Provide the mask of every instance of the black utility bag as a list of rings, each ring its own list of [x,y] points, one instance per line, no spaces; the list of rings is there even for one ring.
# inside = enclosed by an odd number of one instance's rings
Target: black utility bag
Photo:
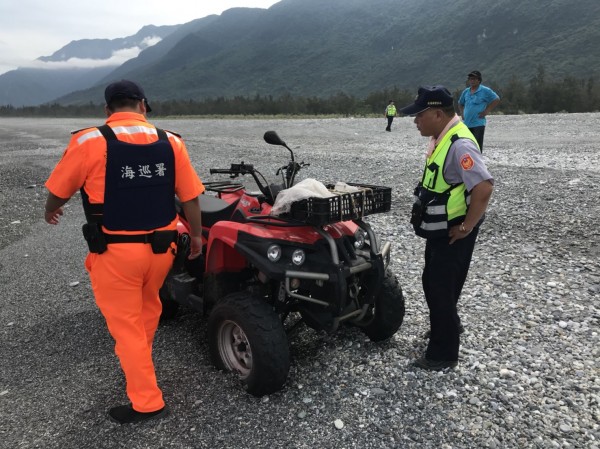
[[[107,247],[107,243],[105,235],[102,231],[100,223],[95,222],[85,223],[82,227],[83,236],[87,243],[90,252],[93,253],[101,254],[106,251]]]

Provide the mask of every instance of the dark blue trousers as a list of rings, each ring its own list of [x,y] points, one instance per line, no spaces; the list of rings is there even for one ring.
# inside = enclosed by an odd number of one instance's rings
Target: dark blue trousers
[[[485,130],[485,126],[480,126],[476,127],[470,128],[469,129],[478,142],[480,149],[481,153],[483,150],[483,143]]]
[[[388,122],[386,129],[387,131],[391,131],[391,126],[394,119],[394,118],[393,114],[392,116],[387,116],[387,124]]]
[[[434,239],[427,239],[425,251],[425,264],[422,276],[423,289],[430,313],[431,335],[426,353],[428,359],[439,361],[454,361],[458,360],[460,342],[459,337],[459,330],[460,320],[457,310],[457,305],[469,268],[479,228],[475,228],[466,238],[455,241],[451,246],[448,238]]]

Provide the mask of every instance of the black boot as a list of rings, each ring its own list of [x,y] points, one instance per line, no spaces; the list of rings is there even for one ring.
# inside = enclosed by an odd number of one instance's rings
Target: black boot
[[[166,406],[158,410],[151,412],[139,412],[134,410],[130,404],[111,408],[109,411],[109,419],[114,422],[121,424],[137,423],[156,418],[161,418],[167,415],[167,410]]]
[[[458,361],[437,361],[428,359],[424,356],[412,362],[412,366],[423,369],[433,371],[438,371],[455,368],[458,364]]]

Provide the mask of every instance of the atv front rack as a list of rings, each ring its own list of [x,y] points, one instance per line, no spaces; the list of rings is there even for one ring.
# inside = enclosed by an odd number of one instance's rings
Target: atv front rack
[[[380,186],[349,183],[347,184],[358,188],[358,192],[344,193],[332,192],[336,195],[328,198],[312,197],[292,203],[290,213],[285,216],[304,223],[319,226],[344,221],[359,219],[371,214],[387,212],[391,209],[391,188]],[[334,185],[326,185],[329,190],[333,189]]]

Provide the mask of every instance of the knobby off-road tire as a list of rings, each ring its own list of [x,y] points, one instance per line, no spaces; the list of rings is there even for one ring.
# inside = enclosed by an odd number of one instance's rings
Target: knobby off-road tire
[[[203,294],[204,304],[204,311],[205,317],[209,315],[211,310],[218,301],[231,293],[238,292],[241,288],[241,279],[239,273],[221,273],[215,274],[211,273],[204,276],[203,282],[204,296]]]
[[[405,313],[405,305],[402,291],[396,276],[392,274],[390,270],[386,270],[386,274],[383,281],[374,306],[360,321],[353,322],[353,324],[359,327],[371,340],[376,342],[386,340],[390,338],[395,334],[402,324]]]
[[[211,357],[216,367],[223,370],[237,372],[248,393],[258,397],[278,391],[283,387],[289,371],[290,357],[287,337],[280,319],[273,309],[261,298],[246,292],[238,292],[227,295],[213,307],[208,320],[208,338]]]
[[[179,303],[172,299],[169,289],[167,285],[167,280],[159,290],[159,297],[161,301],[162,305],[161,320],[170,320],[174,319],[178,311],[179,307]]]

